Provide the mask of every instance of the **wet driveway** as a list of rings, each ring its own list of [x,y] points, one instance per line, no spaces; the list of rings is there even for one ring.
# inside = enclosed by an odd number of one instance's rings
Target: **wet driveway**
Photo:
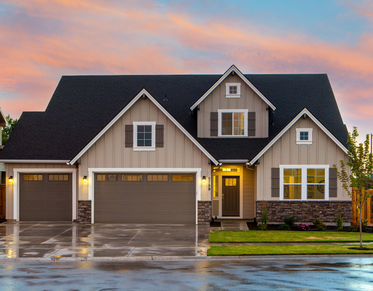
[[[0,224],[0,258],[45,258],[58,259],[63,257],[89,259],[97,257],[102,258],[170,256],[207,256],[209,225],[183,225],[177,224],[173,225],[131,224],[98,224],[50,223],[7,222]]]

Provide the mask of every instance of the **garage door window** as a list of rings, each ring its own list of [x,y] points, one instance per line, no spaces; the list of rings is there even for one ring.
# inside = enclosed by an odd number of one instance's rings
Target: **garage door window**
[[[122,181],[135,182],[139,182],[143,181],[143,175],[122,175]]]
[[[43,175],[23,175],[23,180],[26,181],[43,181]]]
[[[168,181],[168,175],[147,175],[147,181],[160,182],[164,182]]]
[[[117,181],[117,175],[115,174],[101,174],[97,175],[97,181]]]
[[[185,181],[193,181],[193,175],[172,175],[172,181],[176,182]]]
[[[51,181],[68,181],[69,179],[69,175],[59,174],[55,174],[51,175],[48,175],[48,180]]]

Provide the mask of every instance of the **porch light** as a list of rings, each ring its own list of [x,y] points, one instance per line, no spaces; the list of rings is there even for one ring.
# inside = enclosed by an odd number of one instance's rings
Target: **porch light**
[[[13,183],[14,179],[13,180],[13,176],[9,176],[8,181],[9,183]]]
[[[202,179],[202,183],[205,184],[206,182],[206,176],[203,176]]]
[[[88,181],[87,176],[84,176],[83,179],[83,183],[85,183],[85,185]]]

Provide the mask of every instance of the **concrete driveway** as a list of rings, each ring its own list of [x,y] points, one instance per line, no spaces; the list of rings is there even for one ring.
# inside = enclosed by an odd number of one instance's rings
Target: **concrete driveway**
[[[58,259],[63,257],[87,259],[95,258],[135,257],[176,256],[180,257],[195,256],[206,256],[208,247],[209,225],[184,225],[176,224],[172,225],[140,224],[101,224],[49,223],[8,222],[0,224],[0,258],[45,258]]]

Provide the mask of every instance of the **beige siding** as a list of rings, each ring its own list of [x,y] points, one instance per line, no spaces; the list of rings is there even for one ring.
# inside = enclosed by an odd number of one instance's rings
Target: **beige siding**
[[[78,180],[79,182],[80,194],[79,199],[83,200],[88,198],[88,186],[83,184],[81,180],[84,175],[88,175],[88,168],[201,168],[204,176],[211,177],[211,170],[208,158],[176,127],[174,123],[170,120],[148,99],[140,98],[82,157],[80,160],[79,170],[80,176]],[[164,148],[158,148],[154,151],[134,151],[133,148],[125,148],[125,124],[131,124],[138,121],[150,121],[164,125]],[[211,197],[206,184],[202,188],[202,200],[210,200]]]
[[[255,184],[254,186],[255,180],[254,181],[255,176],[254,168],[251,169],[253,170],[248,170],[244,165],[243,170],[243,218],[246,219],[252,219],[254,216],[255,205],[254,190]]]
[[[267,104],[248,86],[236,75],[230,75],[208,96],[205,99],[199,106],[199,110],[197,111],[198,129],[198,137],[210,137],[210,112],[216,112],[220,109],[247,109],[251,112],[256,112],[256,137],[268,137],[268,115]],[[226,83],[241,83],[241,98],[226,98]]]
[[[340,160],[348,161],[348,157],[310,118],[301,118],[261,157],[257,166],[257,200],[278,200],[278,198],[271,198],[271,168],[283,165],[331,165],[335,164],[339,166]],[[310,145],[296,145],[296,128],[313,128],[313,143]],[[330,200],[349,200],[348,194],[344,191],[340,182],[338,181],[338,198],[330,198]]]
[[[69,166],[65,164],[36,164],[32,163],[18,164],[13,164],[7,163],[6,165],[5,163],[6,173],[6,218],[9,219],[13,219],[14,211],[13,213],[14,207],[13,209],[14,201],[14,194],[13,190],[14,184],[10,184],[8,181],[8,177],[10,176],[14,176],[14,169],[59,169],[74,168],[75,170],[75,166]]]

